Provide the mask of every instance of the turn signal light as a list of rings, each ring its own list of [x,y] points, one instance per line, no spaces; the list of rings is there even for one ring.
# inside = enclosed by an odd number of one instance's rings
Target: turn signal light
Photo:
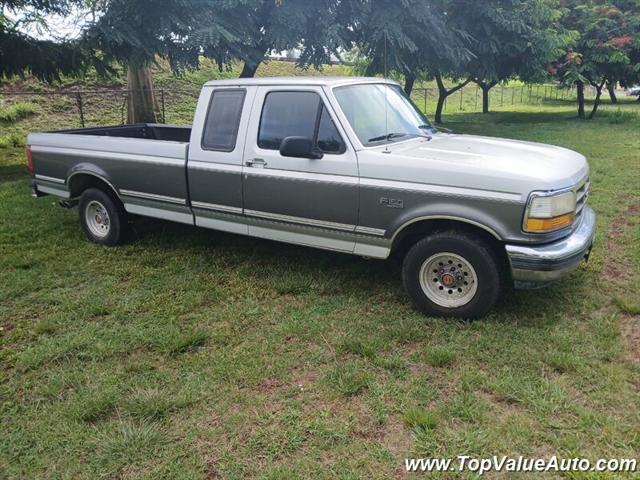
[[[573,213],[566,214],[550,218],[528,218],[526,226],[528,231],[533,232],[545,232],[559,229],[571,224],[573,220]]]

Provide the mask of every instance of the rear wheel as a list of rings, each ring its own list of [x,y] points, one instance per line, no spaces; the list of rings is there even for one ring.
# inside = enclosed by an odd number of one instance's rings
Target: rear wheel
[[[417,307],[426,315],[472,319],[482,317],[496,304],[503,290],[503,282],[499,260],[491,247],[479,238],[453,231],[435,233],[415,243],[404,258],[402,273],[405,288]]]
[[[83,229],[88,239],[96,243],[104,245],[111,246],[121,243],[125,240],[128,232],[128,225],[126,219],[126,213],[118,199],[100,189],[94,188],[89,188],[83,192],[80,198],[79,207],[80,221]]]

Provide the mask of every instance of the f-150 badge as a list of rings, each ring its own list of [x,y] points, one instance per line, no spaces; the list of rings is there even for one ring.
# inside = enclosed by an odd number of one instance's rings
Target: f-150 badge
[[[396,199],[385,197],[381,197],[378,203],[382,206],[389,208],[403,209],[404,208],[404,204],[402,199]]]

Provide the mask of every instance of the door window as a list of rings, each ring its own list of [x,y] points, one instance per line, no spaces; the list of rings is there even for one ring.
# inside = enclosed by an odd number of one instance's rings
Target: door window
[[[263,107],[258,136],[258,146],[264,149],[279,150],[283,139],[289,136],[301,136],[313,139],[319,149],[325,153],[343,153],[346,148],[332,120],[319,96],[314,92],[288,91],[269,92],[266,96]]]

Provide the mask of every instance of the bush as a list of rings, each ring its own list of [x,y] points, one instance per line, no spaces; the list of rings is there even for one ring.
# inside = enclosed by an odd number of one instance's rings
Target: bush
[[[25,140],[24,136],[16,133],[11,133],[11,134],[0,136],[0,149],[16,147],[23,147],[25,144]]]
[[[7,123],[13,123],[20,120],[28,117],[35,114],[38,110],[38,108],[36,104],[25,102],[17,102],[7,107],[0,108],[0,121]]]

